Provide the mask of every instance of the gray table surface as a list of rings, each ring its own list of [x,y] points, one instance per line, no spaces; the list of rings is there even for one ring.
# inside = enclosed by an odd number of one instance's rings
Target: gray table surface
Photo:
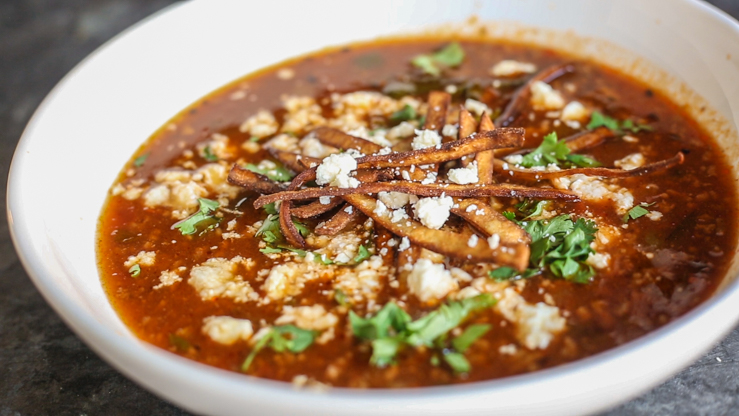
[[[124,377],[95,355],[60,319],[46,303],[29,280],[17,257],[11,242],[6,220],[0,223],[0,416],[21,415],[185,415],[189,413],[160,399]],[[47,93],[72,67],[101,44],[130,25],[173,2],[168,0],[0,0],[0,169],[4,175],[0,185],[0,195],[5,195],[7,172],[15,146],[30,116]],[[655,389],[603,415],[739,415],[739,327],[697,362]],[[711,2],[735,17],[739,16],[739,0],[712,0]],[[1,198],[0,203],[5,212],[5,199]]]

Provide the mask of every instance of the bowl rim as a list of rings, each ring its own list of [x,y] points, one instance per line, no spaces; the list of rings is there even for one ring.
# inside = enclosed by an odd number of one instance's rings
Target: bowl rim
[[[191,379],[198,378],[212,390],[224,387],[231,391],[246,389],[266,400],[293,399],[301,400],[305,407],[321,408],[325,398],[371,404],[383,403],[405,406],[422,398],[444,399],[453,396],[471,396],[496,390],[503,391],[526,385],[550,382],[595,366],[612,365],[622,356],[637,351],[656,340],[675,334],[690,326],[704,324],[710,311],[727,309],[729,305],[739,303],[739,279],[735,279],[723,289],[678,319],[625,344],[573,362],[534,372],[498,379],[463,384],[412,389],[380,389],[362,390],[346,388],[333,388],[321,396],[309,391],[293,389],[289,383],[273,381],[231,372],[196,362],[151,346],[133,338],[129,344],[121,344],[119,334],[99,321],[57,289],[57,284],[44,265],[43,259],[34,249],[26,230],[29,218],[24,218],[19,196],[24,192],[19,183],[26,151],[34,135],[34,131],[49,107],[54,105],[55,99],[75,75],[110,46],[142,26],[150,24],[162,15],[191,4],[202,4],[202,0],[171,5],[133,25],[102,45],[76,65],[46,96],[29,121],[19,141],[9,169],[6,203],[7,215],[11,237],[18,256],[29,277],[45,299],[70,328],[96,353],[130,378],[168,399],[172,398],[121,365],[119,357],[143,363],[161,362],[160,368],[165,366],[171,378]],[[686,5],[693,8],[696,13],[706,14],[727,26],[739,37],[739,23],[713,5],[697,0],[681,0]],[[710,347],[706,347],[692,352],[672,374]],[[721,337],[725,336],[739,319],[739,313],[729,324],[724,323]],[[605,409],[623,398],[602,404],[598,409]],[[669,376],[665,375],[648,384],[652,387]]]

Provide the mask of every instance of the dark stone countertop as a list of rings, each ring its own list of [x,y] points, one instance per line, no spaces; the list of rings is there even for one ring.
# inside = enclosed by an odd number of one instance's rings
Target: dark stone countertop
[[[0,223],[0,380],[0,416],[33,415],[131,415],[139,414],[184,415],[188,413],[158,398],[127,379],[99,358],[71,332],[37,292],[19,262],[9,237],[7,221]],[[170,4],[171,0],[0,0],[0,150],[0,167],[5,178],[18,139],[31,114],[51,88],[77,63],[109,38],[146,16]],[[657,388],[604,414],[609,416],[624,415],[739,415],[739,327],[723,341],[697,362]],[[711,2],[735,16],[739,16],[739,0],[714,0]],[[5,195],[6,179],[0,182],[0,194]],[[5,198],[0,203],[5,209]]]

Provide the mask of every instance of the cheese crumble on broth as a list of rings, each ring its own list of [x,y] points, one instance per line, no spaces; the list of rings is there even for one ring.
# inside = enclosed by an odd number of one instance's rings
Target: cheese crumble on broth
[[[360,44],[316,54],[242,79],[206,97],[174,118],[136,153],[114,184],[99,224],[98,260],[103,284],[121,319],[142,339],[176,354],[227,370],[309,386],[412,387],[470,382],[521,374],[577,360],[635,339],[681,316],[713,293],[727,268],[728,254],[735,250],[736,199],[723,158],[708,135],[659,93],[626,76],[585,61],[571,62],[553,52],[515,45],[427,38]]]

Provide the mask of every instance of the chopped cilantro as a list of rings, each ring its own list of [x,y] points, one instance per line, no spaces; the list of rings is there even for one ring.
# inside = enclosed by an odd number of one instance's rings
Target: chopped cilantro
[[[643,204],[632,207],[623,217],[622,219],[625,224],[630,219],[636,219],[649,214],[650,211],[645,208],[655,204],[653,203],[651,204]]]
[[[212,153],[212,148],[211,150],[210,146],[206,146],[203,150],[203,158],[207,161],[211,162],[215,162],[219,160],[219,159],[216,155]]]
[[[146,153],[134,159],[133,164],[135,167],[139,167],[143,166],[149,155],[150,154]]]
[[[471,370],[471,366],[469,362],[463,354],[458,352],[448,352],[443,355],[444,361],[453,369],[455,373],[467,373]]]
[[[346,294],[342,291],[342,290],[338,289],[334,291],[334,299],[339,305],[344,306],[348,306],[349,304]]]
[[[128,271],[132,277],[136,278],[139,277],[140,273],[141,273],[141,269],[139,264],[134,264],[134,265],[130,267]]]
[[[518,271],[510,267],[504,266],[488,272],[489,277],[497,281],[503,281],[508,280],[518,275]]]
[[[542,220],[532,221],[521,223],[532,238],[530,260],[531,266],[538,269],[547,267],[556,276],[579,283],[587,283],[594,274],[593,268],[585,263],[586,258],[595,251],[590,247],[590,243],[594,240],[597,229],[592,221],[581,218],[574,222],[569,215],[562,215],[549,220]]]
[[[465,352],[474,342],[490,330],[491,326],[490,324],[474,324],[467,327],[462,334],[454,338],[451,342],[455,350],[461,353]]]
[[[403,108],[395,112],[390,115],[389,120],[394,123],[399,123],[403,121],[406,121],[414,119],[418,116],[414,108],[407,104]]]
[[[516,215],[514,212],[510,211],[503,211],[502,213],[504,217],[505,217],[509,220],[515,221],[516,219]]]
[[[269,204],[268,204],[263,207],[264,211],[268,214],[278,214],[275,203],[271,203]]]
[[[249,142],[253,142],[255,143],[259,141],[261,139],[258,137],[254,136],[249,139]]]
[[[320,255],[315,255],[314,260],[315,262],[320,263],[324,265],[327,265],[334,264],[334,261],[327,257],[325,253]]]
[[[651,131],[652,127],[648,125],[637,124],[629,119],[620,122],[616,119],[605,115],[595,110],[591,115],[591,119],[587,127],[590,130],[603,126],[619,134],[622,134],[626,131],[637,133],[641,131]]]
[[[275,181],[284,182],[290,181],[294,176],[288,169],[281,165],[276,165],[276,167],[272,169],[261,168],[257,165],[249,163],[244,166],[244,168],[256,173],[258,173],[266,176],[270,179]]]
[[[544,167],[553,164],[562,167],[576,166],[581,167],[591,167],[600,166],[601,164],[593,159],[586,156],[571,154],[564,140],[559,140],[555,131],[545,136],[541,144],[535,149],[529,153],[523,156],[520,165],[527,168],[540,166]]]
[[[523,220],[541,215],[543,211],[545,205],[550,202],[545,200],[537,201],[527,198],[520,203],[515,206],[520,212],[524,214],[529,214]]]
[[[293,220],[293,223],[300,235],[304,237],[310,234],[310,231],[305,224],[302,223],[295,220]]]
[[[202,229],[201,233],[214,228],[220,220],[214,214],[219,207],[219,203],[213,200],[202,198],[198,198],[199,210],[189,217],[172,225],[172,229],[178,229],[184,235],[190,235],[194,234],[198,231],[198,227]]]
[[[264,248],[259,249],[259,251],[265,254],[270,254],[281,253],[283,249],[271,247],[266,247]]]
[[[431,54],[422,54],[415,57],[411,60],[411,63],[422,70],[426,73],[435,76],[439,76],[443,68],[450,68],[458,66],[461,64],[465,57],[465,53],[461,46],[456,42],[452,42],[441,49]]]
[[[191,344],[184,338],[173,333],[170,333],[168,337],[169,343],[176,348],[177,351],[182,352],[187,352],[191,348]]]
[[[371,257],[371,253],[369,251],[364,245],[360,245],[357,254],[353,259],[353,263],[359,263]]]
[[[286,325],[272,327],[268,333],[256,343],[252,350],[243,363],[241,369],[244,373],[247,371],[255,357],[263,348],[268,347],[272,348],[276,352],[281,353],[287,351],[294,353],[302,352],[314,342],[316,335],[316,331],[302,329],[292,325]]]
[[[373,353],[370,360],[372,364],[381,367],[392,363],[400,349],[406,346],[422,346],[441,349],[445,357],[449,354],[460,354],[463,351],[451,352],[444,346],[447,334],[453,329],[459,326],[471,313],[491,306],[495,304],[495,300],[488,293],[471,298],[447,303],[423,317],[413,321],[409,315],[393,302],[388,303],[374,316],[363,319],[350,310],[349,319],[354,336],[371,342]],[[476,328],[464,333],[452,341],[453,347],[455,342],[464,350],[489,328]],[[446,362],[457,372],[469,372],[469,366],[464,370],[459,357],[454,356],[451,363],[445,358]]]

